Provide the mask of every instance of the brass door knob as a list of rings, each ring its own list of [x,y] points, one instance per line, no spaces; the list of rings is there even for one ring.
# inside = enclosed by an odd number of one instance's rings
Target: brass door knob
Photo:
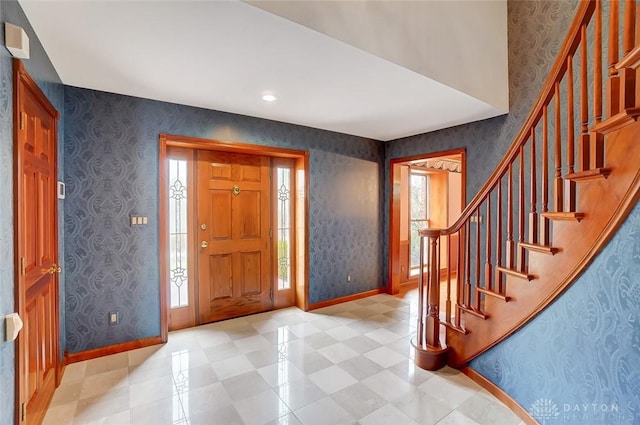
[[[208,246],[208,242],[204,240],[201,243],[201,248],[207,248]]]
[[[42,271],[52,275],[56,273],[60,273],[61,271],[61,267],[60,267],[55,264],[53,264],[50,268],[46,269],[42,269]]]

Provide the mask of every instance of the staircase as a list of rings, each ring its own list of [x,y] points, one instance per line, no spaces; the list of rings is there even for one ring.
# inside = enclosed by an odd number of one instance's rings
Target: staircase
[[[640,193],[640,7],[635,0],[598,1],[582,2],[553,68],[528,118],[500,164],[454,225],[446,229],[426,229],[421,231],[421,255],[417,335],[414,341],[416,365],[433,371],[447,364],[459,368],[518,330],[565,291],[612,236],[636,203]],[[439,265],[443,260],[458,267],[441,275]],[[449,241],[455,234],[460,242],[453,253]]]

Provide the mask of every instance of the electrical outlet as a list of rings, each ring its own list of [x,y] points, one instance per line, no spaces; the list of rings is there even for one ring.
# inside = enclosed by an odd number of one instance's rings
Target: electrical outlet
[[[115,311],[117,312],[110,312],[109,315],[109,325],[111,326],[116,325],[119,321],[119,312]]]
[[[351,275],[348,275],[347,278],[347,282],[351,282],[352,278]]]
[[[148,223],[148,216],[132,216],[134,215],[130,216],[131,224],[132,226],[143,225],[147,225]]]

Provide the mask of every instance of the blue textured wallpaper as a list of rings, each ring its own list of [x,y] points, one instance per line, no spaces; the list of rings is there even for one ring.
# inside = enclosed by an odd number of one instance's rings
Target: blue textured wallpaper
[[[13,218],[13,128],[12,124],[13,114],[12,102],[13,98],[12,58],[4,45],[4,26],[0,33],[0,167],[3,171],[3,177],[0,181],[0,205],[4,206],[0,216],[0,282],[0,319],[14,310],[14,281]],[[31,58],[24,61],[27,70],[57,110],[62,114],[64,105],[63,86],[47,55],[26,18],[19,4],[14,0],[1,0],[0,5],[0,23],[9,22],[23,27],[29,36]],[[3,393],[0,399],[0,425],[14,425],[14,343],[4,343],[5,328],[3,319],[0,323],[0,384]],[[61,354],[65,347],[64,310],[64,271],[60,276],[61,322],[60,334],[61,344]],[[58,175],[62,177],[64,168],[62,135],[63,131],[62,115],[59,121],[58,144]],[[59,214],[59,255],[63,259],[63,222],[64,206],[61,200],[58,204]]]
[[[518,332],[500,344],[471,362],[471,367],[489,379],[509,394],[542,423],[545,418],[547,425],[623,425],[640,423],[640,205],[636,205],[632,213],[608,245],[565,294]]]
[[[4,46],[4,28],[0,32],[0,167],[3,171],[3,175],[0,181],[0,205],[4,206],[0,214],[0,318],[14,311],[13,256],[13,221],[11,205],[13,204],[12,175],[13,160],[12,112],[12,68],[10,54]],[[0,400],[0,425],[13,425],[14,414],[14,371],[15,367],[14,352],[14,343],[4,342],[5,328],[4,320],[0,320],[0,386],[2,393]],[[0,1],[0,22],[4,22],[5,3]]]
[[[519,129],[548,72],[576,10],[577,1],[508,1],[510,115],[386,143],[266,120],[60,85],[59,80],[16,0],[0,0],[0,20],[16,23],[31,31],[32,57],[26,66],[60,113],[59,172],[67,182],[67,200],[59,203],[61,255],[65,254],[61,279],[62,347],[75,352],[159,334],[158,231],[158,134],[165,133],[306,150],[310,151],[310,303],[317,302],[380,287],[386,278],[388,223],[388,162],[394,158],[461,147],[467,148],[467,193],[470,200],[494,168]],[[640,213],[637,206],[625,225],[575,285],[553,305],[521,331],[474,361],[473,366],[530,410],[535,405],[541,415],[544,401],[552,402],[561,413],[546,423],[605,424],[640,423],[638,412],[640,341],[638,301],[640,266]],[[0,168],[12,170],[11,60],[0,42]],[[0,220],[0,317],[13,310],[13,218],[10,210],[2,210]],[[14,375],[13,345],[0,341],[0,425],[13,425],[13,391]],[[580,406],[591,402],[628,416],[604,420]],[[0,182],[0,205],[12,204],[12,181],[8,171]],[[129,226],[129,215],[148,215],[149,226]],[[107,311],[121,312],[120,325],[107,326]],[[550,341],[558,348],[558,352],[544,352]],[[575,416],[568,418],[564,411],[566,404]],[[354,276],[351,283],[345,282],[348,274]]]
[[[377,141],[238,115],[71,87],[65,87],[65,180],[67,184],[65,215],[66,312],[67,347],[71,353],[159,334],[158,217],[158,135],[164,133],[306,150],[310,151],[310,256],[309,301],[313,303],[380,287],[381,242],[380,177],[382,146]],[[149,216],[149,226],[130,227],[129,215]],[[121,322],[116,326],[107,326],[107,312],[116,310],[121,312]],[[345,282],[348,274],[354,276],[351,283]]]
[[[510,110],[508,115],[397,140],[385,143],[384,166],[384,211],[389,211],[389,163],[391,159],[459,148],[465,148],[467,161],[466,193],[468,202],[472,199],[494,169],[512,142],[529,112],[554,62],[576,12],[579,2],[575,0],[557,1],[534,1],[508,1],[508,49],[509,71],[509,98]],[[384,215],[384,273],[385,279],[388,274],[388,214]]]

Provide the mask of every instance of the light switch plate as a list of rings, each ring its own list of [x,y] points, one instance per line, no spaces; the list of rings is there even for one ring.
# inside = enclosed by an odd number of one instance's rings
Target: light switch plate
[[[57,184],[57,198],[63,200],[61,199],[65,199],[66,195],[66,190],[65,183],[61,181],[58,181]]]
[[[5,317],[6,323],[5,322],[6,328],[6,341],[14,341],[17,337],[19,333],[23,326],[23,323],[18,313],[11,313]]]

